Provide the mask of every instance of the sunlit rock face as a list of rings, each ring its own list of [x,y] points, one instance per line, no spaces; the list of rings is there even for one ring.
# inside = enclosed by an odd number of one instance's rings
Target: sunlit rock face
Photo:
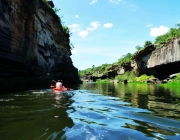
[[[69,34],[64,32],[59,19],[52,9],[48,7],[45,3],[40,0],[34,0],[30,1],[24,0],[0,0],[0,62],[0,75],[4,77],[5,76],[22,76],[45,76],[53,74],[57,74],[62,77],[62,76],[66,77],[70,75],[72,77],[68,79],[78,80],[78,73],[77,69],[73,66],[72,61],[70,57],[71,53],[70,49]]]
[[[151,53],[150,57],[147,62],[147,67],[150,68],[161,65],[169,64],[170,63],[179,62],[180,60],[180,38],[178,39],[172,40],[169,44],[152,52],[152,55]]]
[[[123,74],[127,71],[131,71],[132,69],[131,64],[129,63],[124,63],[124,65],[123,63],[119,69],[118,67],[117,74],[119,75]]]
[[[125,73],[125,71],[124,67],[120,67],[118,71],[117,70],[117,74],[119,74],[120,75]]]
[[[155,49],[155,47],[153,45],[148,47],[148,48],[143,51],[136,54],[133,61],[132,60],[131,65],[134,69],[134,70],[138,75],[143,74],[152,74],[158,76],[168,75],[174,73],[180,72],[180,66],[179,68],[180,60],[180,38],[170,41],[167,45],[166,45],[161,48]]]

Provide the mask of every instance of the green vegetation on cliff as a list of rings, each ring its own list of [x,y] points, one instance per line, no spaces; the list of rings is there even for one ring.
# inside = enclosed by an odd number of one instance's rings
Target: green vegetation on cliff
[[[148,47],[148,46],[152,45],[152,42],[150,41],[145,41],[144,48]]]
[[[104,73],[108,72],[108,66],[111,66],[111,64],[102,64],[101,66],[95,67],[93,64],[92,68],[89,68],[81,71],[80,69],[79,72],[80,77],[82,77],[86,75],[97,75],[101,73],[102,74],[106,74]]]
[[[111,65],[113,64],[103,64],[100,66],[95,67],[93,64],[92,68],[89,68],[81,71],[80,69],[79,73],[80,77],[82,77],[86,75],[91,75],[106,74],[108,72],[112,71],[112,68],[110,67],[116,66],[117,66],[116,69],[118,69],[121,65],[125,64],[130,63],[131,60],[133,55],[131,53],[127,53],[127,54],[122,56],[118,61],[119,62],[114,63],[113,66]]]
[[[63,31],[66,35],[70,37],[72,34],[70,31],[70,28],[68,26],[64,25],[64,24],[61,20],[61,19],[57,14],[58,11],[60,11],[60,9],[55,7],[51,7],[50,2],[49,4],[48,0],[42,0],[42,1],[46,6],[53,14],[55,19],[59,22],[61,26]],[[74,46],[72,43],[69,43],[69,46],[71,50],[75,47]]]
[[[136,78],[136,81],[140,82],[144,82],[148,80],[149,79],[153,79],[155,77],[153,76],[148,76],[145,74],[141,75],[141,76]]]
[[[128,71],[123,74],[116,76],[115,79],[121,82],[124,82],[122,81],[127,80],[131,82],[136,81],[136,77],[134,73],[132,71]]]
[[[155,77],[153,76],[142,75],[139,77],[137,77],[135,73],[128,68],[128,66],[130,67],[131,60],[132,60],[135,55],[137,55],[136,51],[134,54],[128,53],[120,58],[119,57],[118,61],[112,64],[102,64],[101,66],[95,67],[93,64],[93,67],[80,71],[79,72],[80,77],[83,78],[92,76],[103,75],[107,75],[111,72],[116,72],[114,79],[121,81],[127,80],[130,81],[137,81],[141,82],[146,81],[149,79],[151,79]],[[145,41],[144,46],[142,47],[138,45],[135,47],[137,50],[137,52],[143,51],[146,48],[150,46],[153,46],[157,48],[167,45],[171,40],[175,39],[180,37],[180,24],[176,24],[176,27],[174,28],[170,28],[169,32],[166,33],[166,34],[156,37],[154,44],[150,41],[149,40]],[[127,68],[122,73],[118,74],[117,73],[118,69],[119,71],[121,67]],[[180,77],[179,75],[172,81],[176,81],[180,82]]]
[[[170,28],[169,32],[166,33],[166,34],[158,36],[156,39],[154,44],[157,44],[157,47],[161,47],[165,45],[171,41],[172,39],[179,38],[180,36],[180,24],[178,24],[180,23],[176,24],[176,28]]]
[[[110,83],[110,80],[108,79],[103,80],[99,79],[98,78],[96,82],[99,83]]]
[[[170,30],[166,33],[162,35],[156,37],[154,44],[156,48],[160,48],[166,45],[172,40],[180,37],[180,23],[179,23],[177,24],[176,24],[174,28],[170,28]],[[138,45],[134,48],[136,48],[138,52],[144,49],[149,46],[153,45],[153,44],[152,42],[147,40],[147,42],[146,40],[143,47],[142,47]]]
[[[180,73],[176,75],[175,79],[171,80],[174,82],[180,82]]]
[[[126,53],[128,54],[122,56],[118,61],[117,63],[120,65],[124,64],[125,63],[130,63],[133,56],[134,55],[130,53]]]
[[[171,91],[172,93],[170,94],[174,94],[175,92],[175,96],[178,92],[180,96],[180,90],[179,86],[180,80],[180,73],[173,79],[172,80],[172,81],[168,83],[162,84],[159,85],[159,86],[167,89]]]
[[[149,79],[153,79],[155,77],[153,76],[148,76],[145,74],[142,75],[138,77],[132,72],[134,71],[128,71],[124,73],[124,74],[116,76],[115,79],[119,81],[120,82],[124,82],[122,81],[126,80],[130,82],[145,82]]]

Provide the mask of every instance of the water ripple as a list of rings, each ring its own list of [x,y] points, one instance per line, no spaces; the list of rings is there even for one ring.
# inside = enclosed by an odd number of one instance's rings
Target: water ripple
[[[156,138],[157,139],[164,139],[169,138],[173,139],[180,138],[179,133],[180,135],[180,122],[171,119],[154,116],[152,112],[146,109],[137,108],[128,106],[125,106],[130,103],[121,101],[119,98],[115,97],[104,96],[99,94],[94,94],[87,91],[75,91],[73,98],[74,102],[71,106],[75,109],[73,112],[69,112],[69,116],[72,118],[75,125],[65,133],[67,139],[80,139],[84,138],[89,139],[117,139],[121,137],[121,139],[127,139],[140,140]],[[82,93],[86,92],[86,94]]]
[[[166,116],[170,115],[174,116],[179,113],[179,109],[178,102],[172,105],[158,101],[155,101],[156,97],[152,96],[146,96],[137,94],[129,95],[129,91],[127,96],[122,92],[121,98],[117,97],[106,96],[98,93],[93,90],[71,90],[67,92],[52,93],[52,91],[48,89],[49,90],[32,90],[25,93],[19,93],[0,96],[0,104],[0,135],[4,140],[15,139],[32,139],[37,140],[41,139],[54,140],[59,139],[76,140],[112,140],[150,140],[155,139],[160,140],[164,140],[168,139],[173,140],[180,140],[180,121],[164,117],[156,114],[156,110],[148,110],[153,108],[160,110],[168,108],[167,113],[164,111]],[[139,99],[147,100],[147,104],[141,104]]]

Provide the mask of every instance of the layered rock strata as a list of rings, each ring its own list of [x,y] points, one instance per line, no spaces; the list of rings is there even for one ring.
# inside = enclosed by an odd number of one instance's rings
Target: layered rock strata
[[[144,74],[154,75],[159,77],[160,76],[164,76],[180,72],[180,66],[179,68],[180,62],[180,38],[176,39],[171,40],[167,45],[166,45],[160,48],[156,49],[155,48],[153,45],[148,47],[143,51],[136,54],[133,61],[132,61],[131,65],[136,73],[139,75]]]
[[[28,79],[33,77],[40,78],[46,78],[55,77],[70,81],[78,84],[79,79],[78,75],[78,71],[73,65],[72,61],[70,57],[71,53],[70,46],[69,33],[64,31],[61,24],[61,20],[47,4],[41,0],[34,0],[30,1],[24,0],[0,0],[0,63],[0,78],[13,80],[13,77],[20,78],[20,77]],[[5,87],[1,86],[2,90]]]

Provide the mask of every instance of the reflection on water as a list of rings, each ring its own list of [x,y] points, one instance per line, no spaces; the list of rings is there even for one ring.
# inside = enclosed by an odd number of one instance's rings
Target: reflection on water
[[[0,138],[4,140],[24,139],[29,140],[42,140],[40,139],[55,140],[65,139],[72,140],[110,140],[108,139],[117,140],[141,140],[156,139],[160,140],[167,139],[171,139],[180,140],[180,93],[170,89],[152,85],[136,84],[129,84],[125,85],[121,84],[102,84],[88,83],[80,86],[78,90],[72,90],[65,92],[54,93],[50,90],[46,89],[39,91],[30,91],[19,93],[0,95]]]
[[[48,139],[61,138],[64,134],[66,130],[63,129],[71,128],[74,125],[72,119],[68,116],[67,109],[74,101],[70,99],[72,96],[65,94],[51,94],[51,91],[46,91],[29,91],[25,93],[19,93],[3,95],[0,95],[0,139],[5,140],[18,140],[23,139],[21,140],[44,139]]]
[[[180,120],[180,89],[179,92],[173,92],[180,88],[178,87],[173,87],[173,89],[169,88],[165,88],[154,85],[140,84],[134,84],[132,83],[127,85],[123,84],[114,84],[116,85],[104,83],[105,84],[98,84],[92,83],[90,84],[86,84],[81,87],[87,89],[88,89],[100,94],[106,95],[119,97],[122,101],[131,103],[130,106],[139,108],[148,109],[152,111],[153,111],[154,115],[158,116],[174,118]]]

